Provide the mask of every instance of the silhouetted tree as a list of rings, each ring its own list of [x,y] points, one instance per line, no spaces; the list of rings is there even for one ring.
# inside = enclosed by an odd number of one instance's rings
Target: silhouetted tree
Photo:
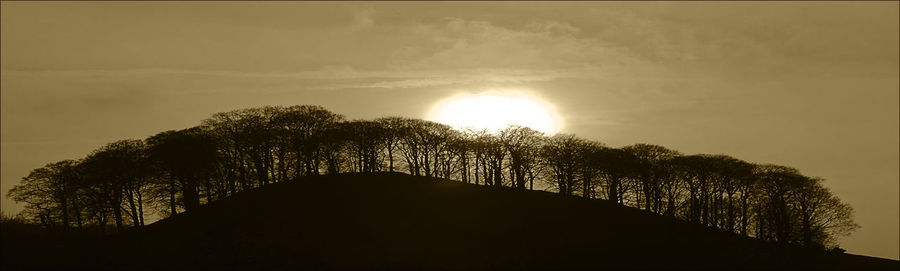
[[[513,188],[525,189],[528,180],[526,172],[533,171],[532,169],[537,162],[536,156],[541,145],[542,133],[527,127],[515,126],[511,126],[507,128],[499,131],[497,136],[504,149],[509,157],[509,164]]]
[[[47,227],[96,225],[104,230],[111,219],[120,231],[127,225],[144,226],[145,204],[170,215],[197,209],[200,205],[261,186],[322,173],[395,171],[404,167],[411,175],[458,179],[465,183],[533,189],[536,179],[563,195],[572,196],[580,189],[583,198],[598,198],[765,240],[822,248],[832,247],[836,238],[859,227],[852,220],[853,210],[824,187],[822,178],[808,178],[789,166],[751,164],[725,155],[684,155],[661,146],[642,143],[616,149],[566,133],[548,137],[528,127],[510,126],[494,134],[485,131],[457,131],[446,125],[426,120],[397,117],[348,121],[320,106],[301,105],[288,107],[268,106],[217,113],[202,121],[200,126],[182,130],[161,132],[144,140],[123,140],[104,145],[83,159],[56,162],[34,170],[8,192],[8,197],[26,204],[23,214]]]
[[[576,182],[576,176],[578,172],[579,161],[582,157],[581,153],[586,141],[573,135],[563,134],[559,134],[550,138],[543,147],[542,151],[542,155],[555,180],[553,184],[555,184],[560,194],[568,195],[572,195],[574,191]]]
[[[77,223],[80,228],[82,223],[80,215],[79,200],[76,193],[77,188],[76,161],[72,160],[64,160],[59,162],[48,164],[43,167],[33,170],[22,180],[21,184],[14,186],[8,193],[8,197],[17,202],[25,202],[24,214],[37,218],[38,222],[48,227],[52,227],[58,223],[65,228],[70,227],[70,214],[75,213],[77,218]]]
[[[581,157],[578,159],[577,170],[578,179],[580,180],[582,188],[582,197],[587,198],[595,198],[595,188],[598,182],[597,178],[602,175],[601,170],[606,162],[602,159],[606,146],[599,142],[585,140],[580,147],[579,153]]]
[[[637,144],[624,147],[623,150],[630,153],[637,159],[636,170],[639,187],[635,190],[639,200],[638,205],[640,207],[640,199],[643,199],[644,209],[650,211],[661,213],[662,205],[662,187],[663,179],[669,179],[666,160],[667,161],[672,159],[680,153],[661,146],[648,144]]]
[[[611,148],[604,148],[592,154],[596,156],[596,163],[599,167],[599,171],[602,177],[601,185],[606,194],[606,199],[619,204],[625,204],[625,196],[628,189],[627,180],[637,174],[635,169],[638,165],[638,160],[632,154],[621,149]]]
[[[344,121],[344,116],[330,111],[320,106],[303,105],[287,107],[280,115],[278,123],[284,126],[290,136],[291,135],[290,146],[293,150],[296,161],[295,170],[295,178],[307,175],[316,175],[320,174],[320,161],[322,161],[321,153],[323,140],[330,140],[325,135],[326,132],[333,133],[334,126],[338,123]]]
[[[209,180],[210,176],[215,169],[221,165],[216,142],[211,136],[198,127],[183,130],[163,132],[148,139],[150,159],[158,161],[167,172],[171,179],[169,183],[171,213],[176,214],[175,197],[176,187],[180,189],[184,207],[187,212],[200,207],[200,186]]]
[[[795,169],[787,167],[774,165],[764,165],[757,168],[757,175],[760,180],[758,184],[761,193],[762,207],[760,211],[760,217],[765,219],[767,223],[760,225],[764,231],[773,233],[776,241],[786,243],[791,242],[792,235],[794,234],[792,224],[793,217],[792,210],[790,205],[797,192],[804,177]]]
[[[807,177],[802,179],[799,188],[796,193],[794,208],[798,217],[801,237],[800,243],[806,246],[821,247],[833,247],[836,236],[842,236],[859,227],[852,219],[853,211],[851,207],[830,193],[829,189],[822,185],[824,179]]]
[[[376,122],[380,123],[384,133],[384,146],[387,153],[389,171],[394,173],[394,151],[401,142],[402,135],[402,130],[404,123],[404,119],[400,117],[386,117],[377,119]]]
[[[380,152],[386,143],[387,132],[380,123],[372,121],[349,121],[341,124],[340,129],[345,129],[345,137],[346,135],[348,151],[351,153],[350,158],[352,165],[352,170],[356,172],[375,172],[381,170],[381,159]]]

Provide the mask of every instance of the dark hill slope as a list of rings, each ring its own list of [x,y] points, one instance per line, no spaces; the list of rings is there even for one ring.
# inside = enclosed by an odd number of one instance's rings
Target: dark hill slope
[[[835,254],[782,247],[597,200],[564,197],[553,193],[491,188],[401,174],[382,173],[311,177],[292,182],[275,184],[208,205],[198,210],[155,223],[143,229],[120,234],[100,246],[117,249],[95,253],[96,258],[86,258],[89,267],[132,268],[312,268],[489,269],[559,269],[616,267],[665,268],[711,268],[732,267],[755,268],[877,268],[897,270],[898,261],[843,254]]]

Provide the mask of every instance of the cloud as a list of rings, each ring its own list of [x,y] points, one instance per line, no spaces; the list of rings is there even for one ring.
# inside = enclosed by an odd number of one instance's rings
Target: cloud
[[[518,27],[507,27],[499,26],[487,21],[467,20],[449,16],[434,23],[417,25],[412,30],[412,35],[427,37],[424,48],[431,49],[427,51],[422,49],[407,56],[410,60],[405,66],[412,68],[467,68],[480,67],[526,69],[553,69],[592,66],[600,63],[604,65],[635,62],[636,60],[623,51],[612,47],[598,39],[579,35],[581,30],[573,25],[557,21],[532,22]]]
[[[389,80],[380,80],[371,82],[327,85],[316,88],[319,89],[341,89],[364,88],[418,88],[438,86],[484,84],[522,84],[530,82],[548,81],[557,79],[577,77],[580,72],[569,70],[507,70],[473,69],[471,70],[441,70],[417,72],[411,71],[395,71],[393,75],[398,76]]]
[[[366,6],[364,7],[355,7],[352,12],[353,17],[354,21],[354,26],[360,28],[365,28],[370,27],[374,25],[374,17],[375,9],[371,6]]]

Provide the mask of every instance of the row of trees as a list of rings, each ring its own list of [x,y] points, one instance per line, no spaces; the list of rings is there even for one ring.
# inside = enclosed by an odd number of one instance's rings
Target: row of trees
[[[403,171],[413,175],[453,179],[466,183],[520,189],[548,189],[566,195],[605,200],[764,240],[820,247],[834,245],[834,237],[848,233],[858,227],[852,220],[853,209],[832,194],[819,178],[808,177],[789,167],[748,163],[725,155],[685,155],[658,145],[638,144],[617,148],[566,134],[548,136],[526,127],[512,126],[493,134],[482,131],[459,131],[443,124],[417,119],[389,117],[372,120],[348,120],[319,106],[294,106],[290,107],[261,107],[214,114],[196,127],[160,133],[143,140],[122,140],[101,147],[82,159],[56,162],[34,170],[9,192],[8,197],[27,204],[23,214],[48,227],[77,227],[98,226],[103,229],[112,224],[119,230],[127,226],[142,226],[146,216],[153,213],[167,216],[191,210],[242,191],[312,175],[358,172]]]

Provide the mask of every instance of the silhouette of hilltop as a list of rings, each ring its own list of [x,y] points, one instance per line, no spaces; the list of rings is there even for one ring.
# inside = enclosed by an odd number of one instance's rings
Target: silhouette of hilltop
[[[601,200],[593,200],[547,192],[515,190],[511,188],[477,186],[448,180],[395,173],[349,173],[344,174],[306,177],[250,190],[140,228],[134,228],[81,247],[67,249],[67,262],[54,266],[49,255],[33,264],[39,266],[101,269],[220,269],[269,268],[314,269],[532,269],[661,268],[738,268],[887,269],[896,270],[900,264],[892,260],[780,245],[702,226]]]

